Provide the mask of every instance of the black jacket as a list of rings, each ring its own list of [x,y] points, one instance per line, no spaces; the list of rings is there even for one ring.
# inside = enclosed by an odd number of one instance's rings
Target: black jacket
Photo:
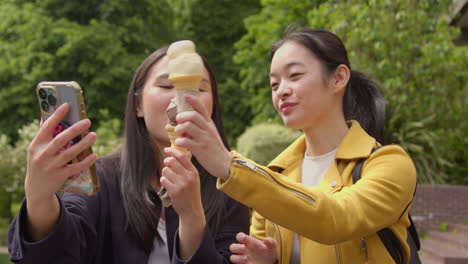
[[[100,168],[98,163],[98,173],[100,178],[101,190],[93,196],[89,196],[67,193],[59,196],[61,211],[58,222],[54,229],[47,237],[40,241],[31,243],[27,241],[27,236],[25,227],[27,214],[26,207],[26,200],[22,203],[20,211],[11,224],[8,236],[8,245],[11,261],[22,263],[46,264],[58,263],[62,264],[71,263],[100,263],[147,263],[149,255],[139,244],[132,232],[125,230],[125,215],[118,186],[115,182],[116,176]],[[238,232],[248,232],[249,224],[249,211],[247,207],[226,196],[226,213],[217,234],[211,234],[210,229],[206,228],[202,242],[195,253],[187,263],[207,263],[211,264],[220,263],[230,263],[229,259],[230,255],[229,246],[236,242],[235,237]],[[167,244],[172,264],[183,263],[176,256],[176,250],[178,243],[178,214],[170,207],[165,210],[166,218]],[[155,211],[160,212],[162,206],[159,199],[157,199]]]

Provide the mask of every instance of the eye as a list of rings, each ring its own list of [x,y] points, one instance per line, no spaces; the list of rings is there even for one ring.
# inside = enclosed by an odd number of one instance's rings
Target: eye
[[[301,76],[303,73],[291,73],[290,75],[290,79],[293,79]]]
[[[171,85],[159,85],[160,88],[166,89],[170,89],[175,88]]]
[[[270,86],[273,91],[276,91],[278,88],[279,83],[277,82],[274,82],[270,83]]]

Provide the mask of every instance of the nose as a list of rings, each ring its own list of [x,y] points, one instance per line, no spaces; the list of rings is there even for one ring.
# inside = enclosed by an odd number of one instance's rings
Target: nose
[[[292,90],[289,86],[287,82],[283,81],[282,81],[279,86],[277,92],[277,96],[282,99],[283,99],[291,95],[292,91]]]

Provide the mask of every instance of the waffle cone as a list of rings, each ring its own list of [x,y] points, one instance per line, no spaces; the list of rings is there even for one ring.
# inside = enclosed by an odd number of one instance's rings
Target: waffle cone
[[[170,76],[169,79],[177,90],[181,90],[194,89],[198,90],[200,86],[200,83],[203,77],[202,75],[184,75],[182,76]]]
[[[171,148],[177,149],[178,150],[182,152],[184,152],[189,151],[185,148],[176,146],[175,143],[176,138],[177,140],[177,136],[174,131],[175,130],[175,126],[168,125],[165,127],[168,133],[169,138],[171,143]]]

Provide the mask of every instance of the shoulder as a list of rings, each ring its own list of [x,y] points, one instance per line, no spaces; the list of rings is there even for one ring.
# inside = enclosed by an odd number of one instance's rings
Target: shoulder
[[[412,186],[416,181],[416,169],[411,158],[404,148],[398,145],[393,144],[383,146],[371,154],[368,159],[364,162],[363,173],[379,175],[379,177],[387,177],[393,181],[401,181]]]
[[[396,159],[391,161],[393,162],[404,161],[412,163],[411,157],[410,156],[406,150],[401,146],[396,144],[392,144],[388,145],[378,146],[376,150],[370,154],[369,159],[369,160],[376,159]]]

